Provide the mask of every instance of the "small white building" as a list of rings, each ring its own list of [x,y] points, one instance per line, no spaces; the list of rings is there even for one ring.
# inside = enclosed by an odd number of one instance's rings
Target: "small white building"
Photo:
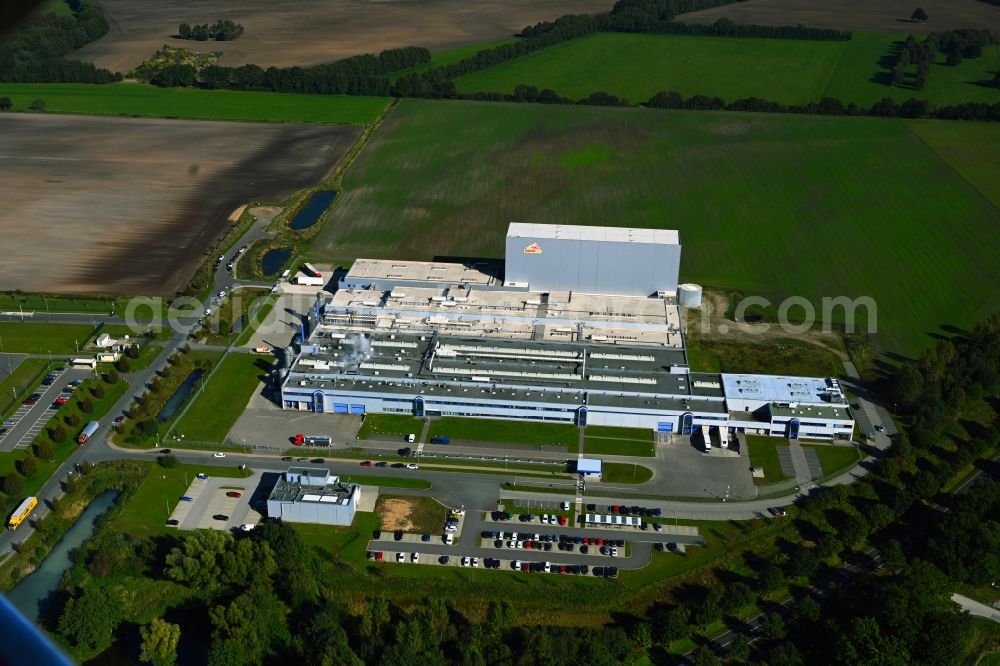
[[[576,469],[577,473],[585,477],[599,481],[602,475],[602,461],[599,459],[579,458],[576,465]]]
[[[328,469],[309,467],[292,467],[285,472],[272,490],[267,501],[267,512],[269,517],[294,522],[333,525],[351,525],[360,499],[360,485],[341,483],[339,477],[331,475]]]

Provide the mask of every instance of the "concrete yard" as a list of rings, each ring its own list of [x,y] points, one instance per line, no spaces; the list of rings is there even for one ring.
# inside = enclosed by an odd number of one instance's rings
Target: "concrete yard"
[[[362,130],[351,126],[315,126],[25,114],[4,114],[0,121],[0,150],[6,165],[0,177],[0,248],[0,283],[8,290],[165,295],[181,290],[228,225],[232,211],[251,200],[278,199],[321,180],[343,156]]]

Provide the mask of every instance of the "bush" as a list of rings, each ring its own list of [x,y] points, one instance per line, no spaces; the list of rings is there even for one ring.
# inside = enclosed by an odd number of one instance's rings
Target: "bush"
[[[18,463],[18,468],[22,475],[29,478],[35,475],[38,471],[38,460],[33,456],[27,456]]]
[[[167,468],[174,468],[179,465],[179,461],[176,456],[170,454],[166,455],[158,456],[158,462],[162,467]]]
[[[123,356],[119,360],[115,362],[114,366],[117,371],[122,373],[126,373],[130,371],[131,367],[128,358]]]
[[[100,399],[104,397],[106,393],[103,385],[98,383],[91,387],[90,390],[91,393],[95,398]]]
[[[4,493],[12,497],[18,497],[24,492],[24,482],[22,477],[12,470],[1,478],[0,484]]]
[[[36,456],[41,459],[50,460],[54,454],[54,448],[50,442],[46,441],[42,441],[35,445],[34,450]],[[63,430],[63,434],[65,435],[65,430]]]
[[[105,372],[104,378],[107,383],[113,385],[117,384],[119,380],[119,375],[117,371],[113,368]]]
[[[78,401],[77,405],[81,412],[85,414],[89,414],[93,412],[93,403],[88,398],[84,397]]]
[[[39,98],[32,101],[28,108],[32,111],[40,112],[44,112],[46,109],[46,104],[44,100]]]
[[[80,425],[81,419],[74,413],[67,413],[64,418],[66,424],[71,427],[76,427]]]
[[[136,359],[140,356],[140,350],[138,344],[131,344],[126,351],[126,354],[129,358]]]
[[[12,102],[11,98],[7,96],[2,96],[4,97],[0,97],[0,111],[9,111],[12,107]]]
[[[61,425],[58,424],[48,430],[49,436],[54,443],[62,443],[67,440],[68,434],[65,428]],[[50,451],[49,455],[40,457],[51,458],[51,445],[49,445]],[[40,442],[39,446],[41,446]]]

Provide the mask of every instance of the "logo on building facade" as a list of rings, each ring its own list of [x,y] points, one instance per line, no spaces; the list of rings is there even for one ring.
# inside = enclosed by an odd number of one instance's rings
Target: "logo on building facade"
[[[532,243],[523,249],[523,254],[542,254],[543,250],[538,243]]]

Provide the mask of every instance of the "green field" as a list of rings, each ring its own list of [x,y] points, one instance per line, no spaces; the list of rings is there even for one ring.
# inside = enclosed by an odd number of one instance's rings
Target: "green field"
[[[2,322],[0,326],[0,348],[7,353],[19,353],[65,355],[78,352],[77,345],[82,347],[96,328],[88,324],[60,324],[21,322]]]
[[[221,442],[243,412],[254,391],[260,384],[261,377],[269,372],[272,359],[250,354],[232,353],[227,356],[205,385],[181,421],[176,425],[175,430],[186,439],[203,442]]]
[[[801,295],[819,306],[821,297],[873,297],[877,306],[877,326],[881,344],[891,350],[916,355],[944,325],[968,326],[1000,308],[994,268],[1000,258],[1000,245],[981,242],[994,234],[999,213],[987,197],[1000,193],[1000,181],[983,179],[981,192],[959,170],[996,169],[988,155],[1000,152],[1000,135],[992,125],[949,122],[948,133],[963,145],[987,147],[947,152],[947,162],[922,137],[925,123],[915,123],[921,137],[899,120],[458,102],[403,101],[389,117],[344,178],[345,194],[314,245],[315,258],[355,256],[428,260],[436,256],[502,257],[506,227],[511,220],[557,224],[592,224],[679,229],[685,248],[681,271],[682,280],[731,288],[773,300]]]
[[[906,34],[857,33],[847,42],[638,34],[601,33],[571,40],[498,66],[458,78],[455,83],[460,93],[489,92],[512,93],[519,83],[550,89],[575,101],[601,90],[627,99],[634,104],[645,102],[658,92],[676,91],[687,97],[698,94],[720,97],[729,103],[741,98],[756,97],[787,104],[801,104],[830,97],[867,107],[887,96],[901,102],[914,96],[938,104],[1000,101],[1000,90],[979,84],[991,80],[1000,66],[1000,45],[986,47],[981,58],[963,61],[959,66],[945,66],[944,57],[939,55],[924,89],[916,91],[908,81],[896,88],[885,84],[888,71],[879,62],[906,38]]]
[[[461,77],[455,81],[460,93],[470,93],[482,91],[512,93],[516,85],[523,83],[553,90],[563,96],[577,101],[598,90],[611,93],[635,103],[644,102],[660,91],[679,91],[685,96],[697,94],[721,97],[728,101],[755,96],[785,103],[805,103],[819,98],[844,48],[844,42],[834,42],[638,34],[601,33],[572,40],[492,68]]]
[[[15,110],[24,110],[34,100],[40,98],[45,101],[47,112],[221,120],[351,124],[367,124],[373,122],[390,102],[387,97],[337,96],[176,88],[159,88],[148,84],[126,83],[102,85],[74,84],[5,84],[0,84],[0,96],[10,96]]]
[[[427,441],[436,436],[449,436],[455,444],[462,440],[471,441],[492,442],[500,444],[529,445],[533,446],[552,445],[575,447],[579,439],[579,432],[577,426],[570,424],[528,423],[476,418],[443,417],[432,420],[427,437]]]
[[[419,435],[423,427],[423,421],[412,416],[388,414],[366,414],[358,433],[357,438],[363,440],[371,438],[404,438],[409,434]]]
[[[787,440],[765,436],[758,436],[748,435],[746,439],[748,444],[750,464],[753,467],[762,467],[764,472],[764,479],[753,479],[757,485],[764,485],[777,482],[788,478],[782,472],[777,453],[777,446],[787,445]]]

